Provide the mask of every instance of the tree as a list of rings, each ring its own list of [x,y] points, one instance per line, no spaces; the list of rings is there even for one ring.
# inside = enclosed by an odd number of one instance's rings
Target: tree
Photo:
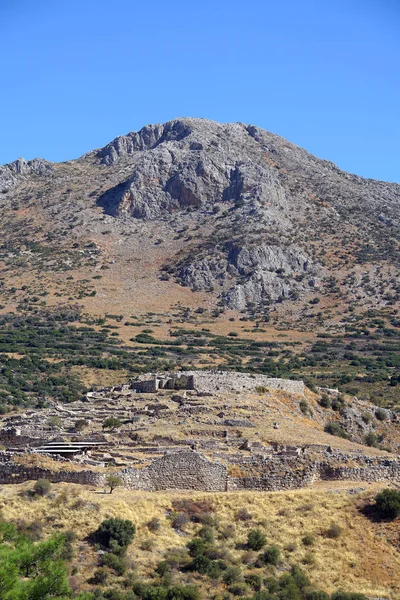
[[[122,425],[122,423],[120,419],[113,417],[108,417],[104,422],[102,426],[103,429],[109,429],[114,430]]]
[[[112,494],[113,490],[117,487],[122,485],[122,479],[118,475],[114,475],[110,474],[107,478],[106,480],[107,484],[110,488],[110,494]]]

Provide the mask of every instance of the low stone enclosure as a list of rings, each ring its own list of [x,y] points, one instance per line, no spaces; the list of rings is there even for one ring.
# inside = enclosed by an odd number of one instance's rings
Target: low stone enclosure
[[[122,480],[123,487],[132,490],[156,491],[165,490],[176,490],[216,492],[243,490],[273,491],[302,488],[322,480],[341,480],[400,483],[400,464],[396,459],[371,458],[360,455],[354,456],[340,454],[321,462],[313,462],[307,459],[296,457],[284,457],[274,456],[264,461],[264,470],[259,476],[237,477],[229,475],[229,467],[210,461],[195,451],[183,451],[169,454],[154,461],[148,466],[141,469],[127,468],[118,473]],[[45,478],[53,482],[67,482],[102,487],[106,486],[107,474],[88,470],[75,471],[66,469],[53,471],[38,467],[30,467],[14,462],[12,453],[0,452],[0,484],[9,484]]]
[[[171,374],[161,375],[157,374],[144,376],[130,382],[129,388],[141,393],[154,393],[161,389],[174,390],[195,390],[201,393],[230,392],[255,392],[257,388],[264,388],[270,390],[280,390],[296,394],[303,395],[305,390],[304,382],[300,380],[292,380],[276,378],[270,378],[264,375],[234,372],[228,371],[190,371],[178,372]]]

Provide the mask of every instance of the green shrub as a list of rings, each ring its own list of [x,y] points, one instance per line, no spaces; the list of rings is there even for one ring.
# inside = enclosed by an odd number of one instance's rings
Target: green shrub
[[[266,543],[266,538],[265,536],[260,529],[254,529],[249,532],[247,539],[247,544],[250,549],[257,551],[264,547]]]
[[[320,406],[324,408],[330,408],[331,406],[331,402],[329,396],[326,394],[324,394],[319,401]]]
[[[378,445],[378,437],[374,432],[370,432],[364,436],[364,443],[368,446],[373,447],[377,447]]]
[[[45,479],[40,479],[35,482],[33,490],[34,494],[40,496],[45,496],[49,493],[51,488],[51,484],[49,480]]]
[[[302,539],[302,543],[306,546],[310,546],[314,545],[315,541],[315,537],[310,533],[307,533]]]
[[[348,438],[347,434],[339,424],[335,422],[328,422],[324,428],[324,431],[329,434],[332,435],[346,439]]]
[[[375,411],[375,415],[376,417],[379,421],[383,421],[387,419],[387,413],[383,409],[379,408]]]
[[[262,564],[268,564],[276,566],[279,562],[280,558],[280,550],[276,545],[272,545],[272,546],[267,547],[264,552],[260,555],[259,560],[260,560]]]
[[[224,572],[222,577],[223,581],[226,585],[230,585],[234,583],[236,583],[242,580],[242,573],[240,568],[232,566],[233,567],[228,567]]]
[[[114,518],[110,518],[103,521],[95,533],[96,540],[105,547],[110,548],[113,542],[124,548],[128,546],[132,541],[136,532],[136,526],[129,520],[124,520],[116,517]]]
[[[305,400],[301,400],[299,404],[299,407],[302,413],[306,415],[307,413],[308,415],[309,409],[308,404]]]
[[[153,517],[147,524],[148,529],[153,533],[155,533],[159,531],[161,527],[161,523],[159,518],[155,517]]]
[[[122,557],[112,553],[105,553],[102,558],[102,565],[108,567],[115,572],[118,576],[122,576],[125,572],[127,567],[126,564],[126,560]]]
[[[244,583],[239,582],[229,586],[228,591],[235,596],[240,596],[238,597],[244,596],[248,593],[249,589],[247,585]]]
[[[378,493],[375,499],[375,507],[380,517],[384,518],[393,519],[400,515],[400,490],[389,489],[385,489]]]

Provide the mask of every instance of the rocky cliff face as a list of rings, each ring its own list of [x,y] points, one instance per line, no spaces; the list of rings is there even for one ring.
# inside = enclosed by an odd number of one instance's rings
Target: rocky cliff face
[[[111,218],[110,231],[119,221],[134,229],[136,223],[159,223],[169,237],[183,240],[173,254],[166,252],[159,273],[175,277],[178,283],[196,290],[213,292],[220,304],[243,310],[253,306],[262,307],[278,302],[302,299],[308,301],[318,294],[348,294],[353,298],[382,302],[383,290],[393,298],[399,293],[396,282],[398,274],[398,235],[400,223],[400,186],[361,178],[341,171],[332,163],[318,159],[283,139],[256,127],[242,124],[221,124],[201,119],[187,118],[144,127],[141,131],[118,137],[102,149],[91,152],[76,161],[55,165],[39,160],[27,162],[21,159],[0,169],[0,181],[5,203],[15,201],[27,186],[35,197],[48,196],[49,211],[53,216],[64,211],[64,219],[79,205],[79,210],[95,211],[98,206]],[[60,203],[61,191],[76,204]],[[51,210],[51,202],[57,203],[57,210]],[[82,205],[82,191],[86,199]]]

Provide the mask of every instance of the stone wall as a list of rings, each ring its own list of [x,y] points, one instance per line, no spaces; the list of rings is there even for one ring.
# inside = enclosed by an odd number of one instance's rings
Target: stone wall
[[[138,489],[154,491],[161,490],[189,490],[212,491],[225,491],[227,487],[227,468],[220,464],[209,461],[194,451],[184,451],[168,454],[154,462],[149,466],[142,469],[126,469],[121,472],[125,487],[129,489]]]
[[[217,462],[210,461],[194,451],[186,450],[178,452],[172,452],[152,462],[147,468],[128,468],[119,472],[125,489],[154,491],[163,490],[186,490],[219,492],[241,490],[275,491],[289,489],[303,488],[319,480],[343,480],[400,483],[400,462],[394,459],[359,457],[346,460],[337,460],[314,462],[299,457],[287,456],[258,457],[253,464],[247,463],[242,465],[244,469],[259,466],[257,475],[241,476],[237,477],[229,476],[227,467]],[[67,482],[102,487],[106,485],[107,475],[89,470],[76,471],[62,470],[56,472],[38,467],[31,467],[14,463],[12,453],[0,452],[0,484],[18,483],[43,478],[48,479],[52,482]]]
[[[264,375],[226,371],[200,371],[191,371],[177,372],[172,374],[160,375],[154,374],[141,377],[139,380],[130,382],[130,388],[140,392],[155,392],[159,389],[172,389],[179,390],[183,389],[192,390],[196,390],[201,393],[230,392],[255,392],[257,387],[263,387],[269,390],[280,390],[304,396],[305,386],[303,381],[290,380],[277,378],[270,378]]]

